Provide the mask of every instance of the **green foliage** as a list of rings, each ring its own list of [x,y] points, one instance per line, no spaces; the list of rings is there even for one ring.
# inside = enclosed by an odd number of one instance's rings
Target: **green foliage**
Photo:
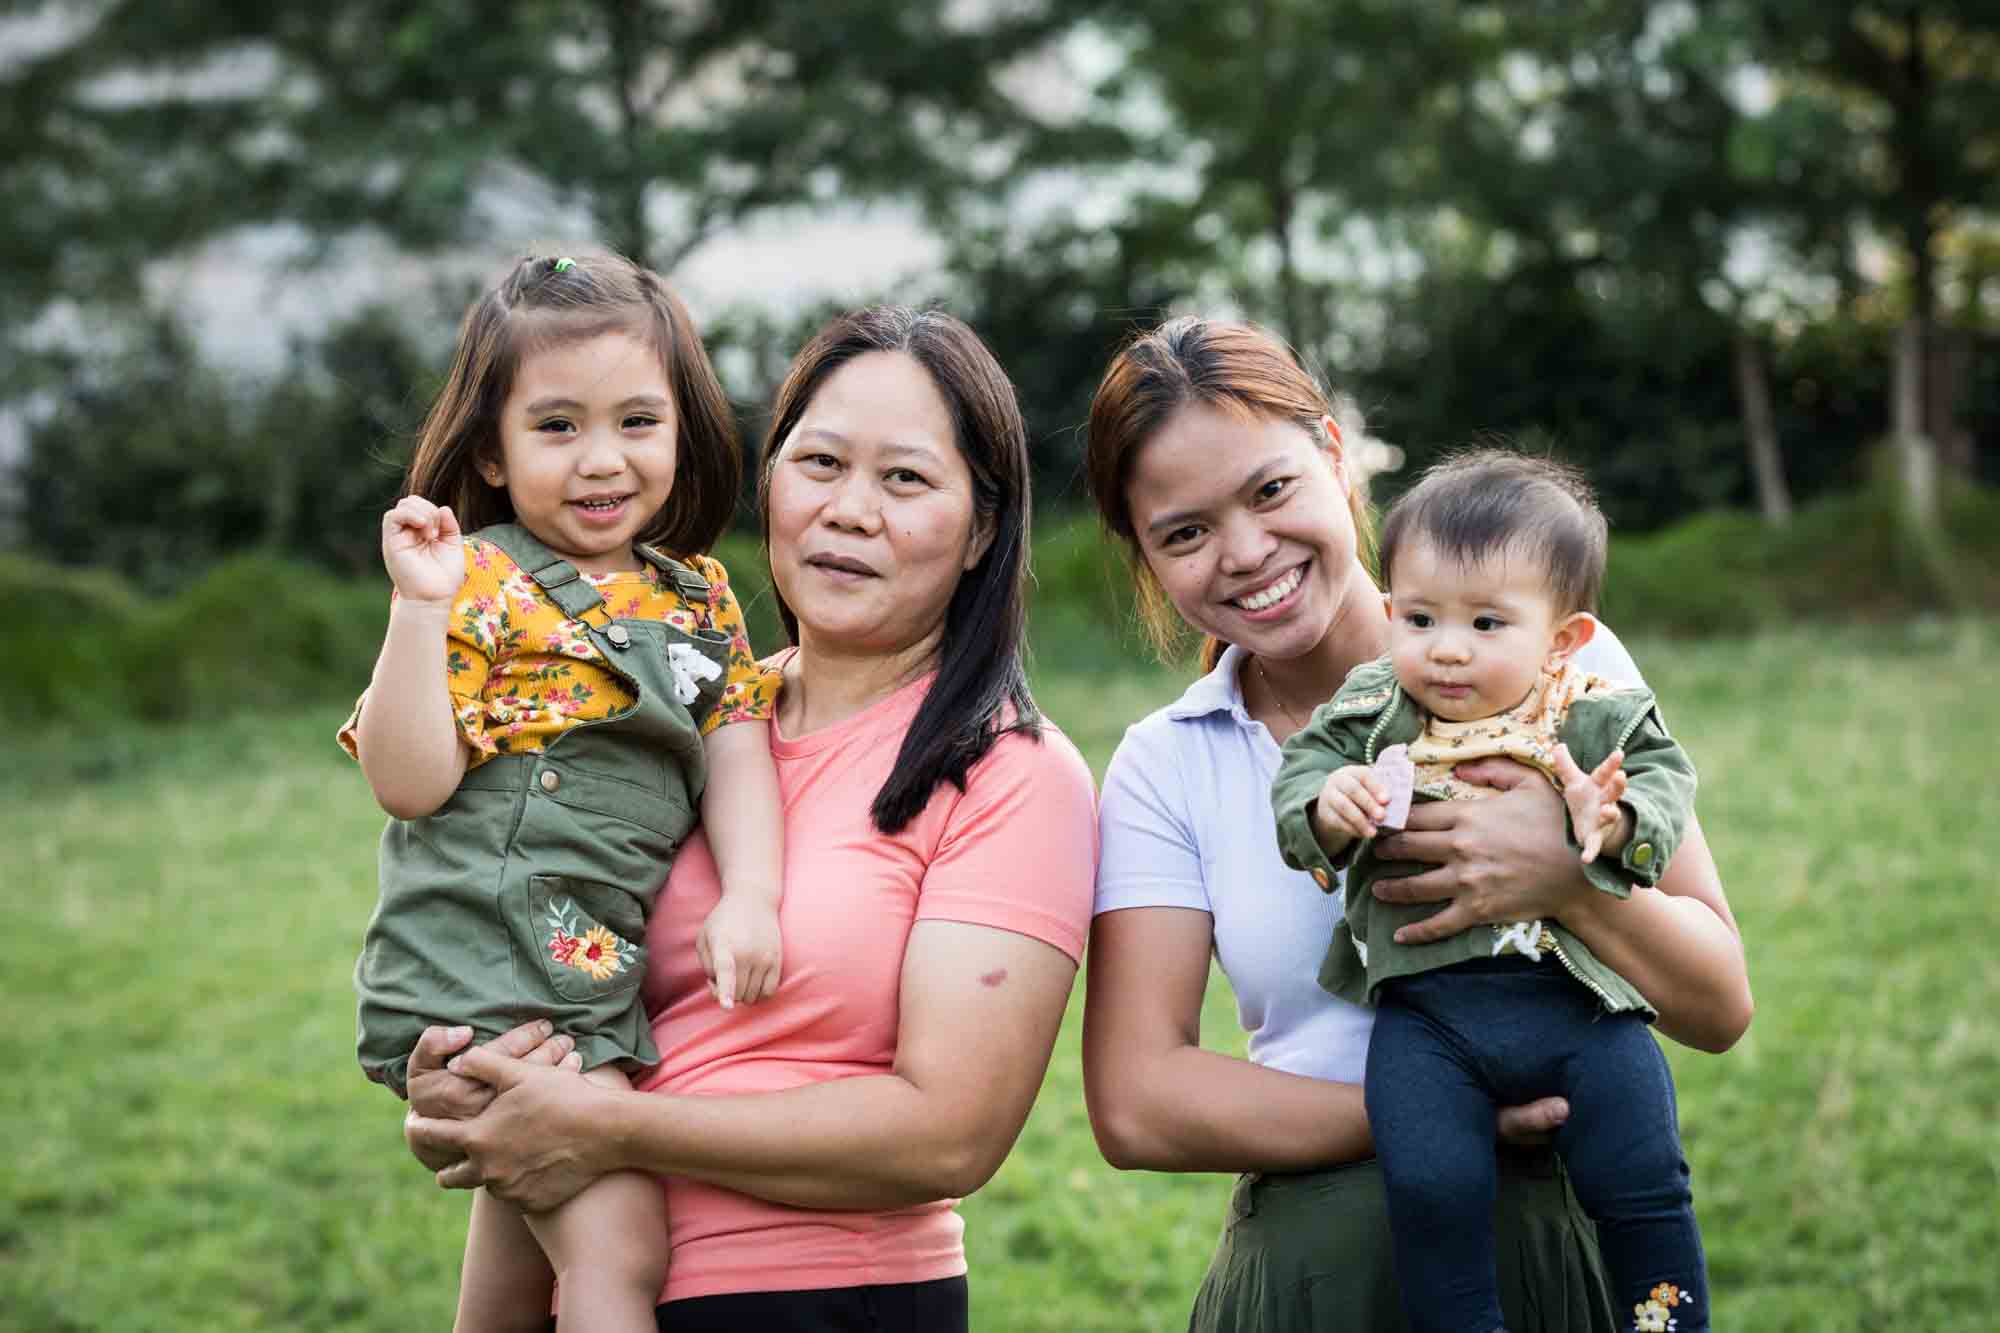
[[[235,407],[219,377],[199,364],[182,328],[164,318],[139,331],[123,357],[71,364],[53,411],[33,426],[20,472],[21,518],[30,546],[63,562],[104,564],[162,586],[191,576],[259,528],[264,459],[235,422]]]
[[[65,563],[107,564],[150,591],[177,589],[225,557],[252,550],[273,551],[356,574],[379,566],[378,515],[392,500],[435,371],[393,317],[377,309],[336,328],[319,345],[294,350],[288,375],[271,386],[231,386],[199,361],[183,329],[170,318],[156,320],[120,355],[75,360],[30,428],[20,474],[21,520],[28,547]]]
[[[102,711],[124,720],[128,713],[124,683],[125,642],[140,609],[140,601],[124,579],[109,570],[62,567],[15,555],[0,554],[0,659],[9,663],[8,688],[0,694],[0,727],[57,729]]]
[[[1093,316],[1170,307],[1237,311],[1279,329],[1368,409],[1373,427],[1417,461],[1490,434],[1548,443],[1592,470],[1623,527],[1653,529],[1705,508],[1755,501],[1731,349],[1740,336],[1780,363],[1773,389],[1785,481],[1800,500],[1852,485],[1889,419],[1890,334],[1906,309],[1928,310],[1933,288],[1965,354],[1934,354],[1924,418],[1932,435],[1961,439],[1945,456],[1968,475],[1993,475],[1991,380],[2000,357],[1983,297],[1979,209],[1993,202],[1992,109],[2000,106],[2000,13],[1985,5],[1927,5],[1892,15],[1876,6],[1773,0],[1695,6],[1652,4],[1465,6],[1266,2],[1248,6],[1124,5],[1100,19],[1125,56],[1092,90],[1083,132],[1067,132],[1067,151],[1104,175],[1149,168],[1112,208],[1093,198],[1092,245],[1068,246],[1061,222],[1007,261],[1037,291],[1044,265],[1074,267],[1077,292],[1106,277],[1131,294],[1081,313],[1054,298],[1028,316],[1013,309],[1007,282],[976,284],[972,317],[1010,363],[1043,340],[1089,347]],[[1888,241],[1903,248],[1904,271],[1863,276],[1854,260]],[[984,278],[995,246],[978,236],[969,268]],[[1839,342],[1863,355],[1830,359]]]
[[[548,205],[586,212],[585,232],[664,270],[708,238],[766,210],[886,195],[940,208],[958,191],[989,183],[1025,112],[995,86],[995,74],[1060,30],[1042,4],[1011,4],[960,15],[929,5],[882,5],[846,0],[803,6],[753,0],[694,5],[655,0],[392,3],[388,0],[269,0],[257,5],[110,3],[46,7],[71,37],[0,67],[0,176],[24,221],[0,247],[0,315],[15,329],[50,295],[115,296],[145,261],[249,224],[292,223],[321,238],[367,227],[423,249],[491,234],[479,192],[497,185],[542,193]]]
[[[205,720],[358,694],[367,681],[385,624],[388,599],[386,584],[337,579],[308,566],[271,555],[248,554],[228,559],[178,592],[145,597],[109,571],[67,569],[17,557],[0,558],[0,656],[13,663],[7,692],[0,694],[0,726],[103,737],[135,722]]]
[[[984,333],[1021,387],[1044,501],[1075,501],[1081,425],[1092,388],[1121,335],[1171,309],[1237,312],[1280,328],[1414,460],[1491,433],[1547,443],[1590,468],[1621,526],[1636,532],[1753,496],[1731,366],[1732,339],[1748,335],[1769,361],[1786,479],[1799,499],[1853,485],[1889,418],[1888,331],[1934,295],[1954,335],[1935,344],[1925,417],[1948,462],[1970,475],[2000,478],[2000,341],[1991,315],[1994,251],[1981,218],[1994,202],[2000,23],[1990,5],[1934,3],[1905,12],[1795,0],[1499,6],[1340,0],[1265,0],[1249,5],[1039,0],[1001,5],[511,3],[166,5],[0,4],[0,22],[34,9],[64,36],[0,60],[0,178],[17,221],[0,246],[0,404],[46,395],[56,421],[31,442],[42,479],[25,513],[36,549],[72,561],[95,541],[139,577],[177,581],[222,553],[269,543],[348,571],[371,565],[367,528],[342,522],[383,499],[448,337],[441,322],[399,349],[388,321],[334,335],[358,346],[303,352],[270,392],[219,381],[150,328],[127,359],[93,345],[88,366],[51,355],[37,316],[131,314],[146,266],[247,226],[269,226],[322,255],[362,228],[423,254],[528,226],[628,249],[669,271],[708,240],[749,223],[892,198],[915,205],[949,249],[943,268],[893,295],[941,300]],[[734,309],[709,314],[709,332],[754,412],[823,308],[785,316]],[[159,498],[158,514],[132,519],[130,496]],[[1889,272],[1856,267],[1888,246]]]
[[[2000,491],[1957,486],[1946,499],[1942,530],[1916,537],[1907,532],[1896,486],[1885,478],[1858,492],[1829,498],[1801,509],[1786,528],[1772,528],[1740,510],[1702,514],[1655,534],[1613,540],[1602,601],[1604,618],[1623,633],[1665,633],[1694,636],[1741,633],[1802,621],[1883,620],[1905,617],[1913,611],[1951,612],[1971,607],[2000,608]]]
[[[136,620],[128,642],[127,685],[135,714],[145,720],[211,719],[232,712],[280,709],[295,700],[322,697],[337,681],[341,690],[365,685],[380,643],[389,598],[383,585],[335,580],[298,563],[271,556],[245,555],[220,564],[193,585]]]
[[[381,820],[359,775],[329,742],[339,704],[186,727],[133,729],[138,765],[86,785],[67,780],[74,739],[57,735],[14,748],[0,779],[0,838],[11,851],[5,903],[24,928],[7,973],[15,1021],[0,1031],[0,1117],[11,1129],[11,1170],[0,1174],[0,1331],[26,1333],[132,1327],[174,1333],[443,1327],[449,1322],[467,1201],[437,1190],[401,1147],[399,1106],[353,1067],[351,964],[375,895],[374,846]],[[1716,1326],[1782,1333],[1986,1333],[2000,1295],[1993,1126],[2000,1113],[2000,1062],[1987,1019],[2000,1005],[2000,973],[1980,961],[2000,819],[2000,787],[1978,780],[1995,727],[1990,666],[2000,626],[1929,621],[1901,626],[1786,631],[1696,645],[1632,644],[1702,772],[1702,814],[1747,945],[1759,1014],[1738,1048],[1719,1058],[1668,1046],[1714,1284]],[[1099,1157],[1083,1114],[1079,983],[1034,1114],[1000,1173],[965,1204],[974,1327],[1017,1333],[1119,1333],[1180,1327],[1224,1220],[1226,1177],[1113,1171]],[[1180,688],[1173,674],[1044,666],[1036,692],[1100,773],[1122,728]],[[1240,1055],[1244,1043],[1219,977],[1203,1011],[1204,1044]]]

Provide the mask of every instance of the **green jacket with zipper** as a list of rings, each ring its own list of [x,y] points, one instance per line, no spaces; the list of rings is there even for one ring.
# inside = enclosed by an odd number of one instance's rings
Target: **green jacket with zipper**
[[[1318,978],[1326,990],[1356,1003],[1374,1003],[1382,982],[1493,954],[1497,937],[1493,928],[1472,928],[1427,945],[1398,944],[1393,932],[1441,911],[1442,903],[1397,904],[1377,900],[1371,890],[1377,879],[1417,873],[1428,866],[1379,858],[1374,839],[1355,840],[1336,859],[1328,856],[1312,832],[1310,814],[1328,776],[1340,767],[1373,764],[1384,748],[1418,739],[1428,715],[1400,686],[1386,657],[1355,668],[1334,698],[1316,710],[1306,727],[1287,740],[1272,790],[1279,845],[1287,865],[1306,871],[1328,893],[1345,869],[1345,920],[1335,929]],[[1582,868],[1595,887],[1623,899],[1634,885],[1656,885],[1692,814],[1697,777],[1686,754],[1667,733],[1650,690],[1612,687],[1591,692],[1571,703],[1559,727],[1559,738],[1586,772],[1620,748],[1628,784],[1622,803],[1634,814],[1633,833],[1618,857],[1601,856]],[[1650,1020],[1658,1016],[1638,991],[1561,925],[1545,920],[1557,959],[1612,1012],[1640,1011]],[[1420,786],[1414,800],[1440,799]],[[1568,831],[1570,844],[1581,851],[1573,830]]]

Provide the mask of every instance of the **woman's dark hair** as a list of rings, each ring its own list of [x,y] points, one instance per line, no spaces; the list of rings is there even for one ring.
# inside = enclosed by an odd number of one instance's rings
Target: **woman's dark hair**
[[[879,831],[897,833],[925,807],[940,781],[965,789],[968,773],[1002,735],[1015,730],[1039,736],[1040,716],[1030,693],[1023,664],[1030,504],[1027,436],[1013,387],[989,349],[969,327],[946,313],[874,306],[839,316],[822,328],[795,358],[776,396],[760,464],[759,507],[767,555],[770,541],[769,488],[777,456],[820,387],[846,363],[871,352],[897,352],[908,356],[925,370],[950,412],[956,445],[971,474],[976,521],[993,532],[982,559],[961,577],[948,606],[938,653],[938,674],[904,737],[894,768],[875,798],[870,812]],[[798,617],[778,594],[777,608],[790,639],[798,641]]]
[[[1321,419],[1330,416],[1349,438],[1359,440],[1363,426],[1352,403],[1325,391],[1283,340],[1255,324],[1182,315],[1136,336],[1113,357],[1093,398],[1089,417],[1085,464],[1091,492],[1103,524],[1125,546],[1137,594],[1140,618],[1162,659],[1167,660],[1184,627],[1143,557],[1132,521],[1127,491],[1138,454],[1185,404],[1198,403],[1255,418],[1273,418],[1298,425],[1322,448],[1330,446]],[[1349,504],[1360,556],[1366,564],[1373,523],[1362,486],[1349,485]],[[1212,637],[1204,640],[1200,662],[1204,672],[1213,668],[1227,644]]]
[[[503,281],[472,304],[463,319],[448,376],[422,427],[405,479],[404,492],[451,507],[466,533],[516,517],[506,489],[488,485],[479,475],[480,464],[498,455],[500,418],[524,354],[620,331],[649,342],[658,354],[674,403],[677,457],[669,499],[636,538],[683,556],[706,551],[725,531],[735,511],[743,468],[733,411],[685,307],[658,275],[618,255],[586,252],[567,258],[530,256],[519,261]]]

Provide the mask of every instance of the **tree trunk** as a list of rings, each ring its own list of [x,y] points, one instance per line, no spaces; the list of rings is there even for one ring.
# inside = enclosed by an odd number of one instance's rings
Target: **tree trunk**
[[[1939,195],[1926,137],[1930,76],[1924,57],[1922,9],[1914,4],[1905,13],[1906,46],[1902,63],[1903,85],[1894,99],[1895,119],[1890,135],[1897,160],[1902,228],[1912,265],[1912,311],[1897,338],[1893,391],[1894,447],[1908,515],[1927,531],[1937,516],[1937,450],[1925,429],[1927,346],[1935,312],[1936,259],[1933,251]]]
[[[1753,482],[1764,521],[1773,526],[1783,526],[1790,521],[1792,505],[1783,471],[1768,382],[1757,337],[1748,329],[1738,329],[1734,341],[1735,376]]]
[[[1972,359],[1971,337],[1962,329],[1932,324],[1927,341],[1925,423],[1927,435],[1935,442],[1941,471],[1969,477],[1975,472],[1975,436],[1956,415]]]
[[[1920,526],[1929,527],[1937,518],[1937,461],[1935,447],[1923,429],[1925,327],[1922,318],[1914,316],[1904,322],[1897,339],[1893,386],[1893,448],[1907,512]]]
[[[1276,246],[1278,261],[1278,298],[1286,340],[1305,356],[1308,334],[1292,239],[1298,192],[1291,183],[1289,146],[1280,127],[1284,119],[1271,110],[1272,98],[1281,95],[1286,82],[1279,67],[1284,55],[1269,0],[1258,0],[1252,7],[1253,30],[1262,71],[1263,122],[1267,139],[1262,151],[1266,154],[1264,188],[1271,215],[1270,234]]]
[[[1289,187],[1275,183],[1272,187],[1273,224],[1272,232],[1279,254],[1279,287],[1287,340],[1303,355],[1313,355],[1308,349],[1309,333],[1292,243],[1292,231],[1295,196]]]
[[[644,50],[643,17],[633,0],[613,0],[610,12],[612,51],[620,117],[620,140],[625,160],[622,184],[612,201],[611,220],[615,249],[643,267],[653,267],[646,202],[650,182],[638,157],[643,110],[639,102],[639,61]]]

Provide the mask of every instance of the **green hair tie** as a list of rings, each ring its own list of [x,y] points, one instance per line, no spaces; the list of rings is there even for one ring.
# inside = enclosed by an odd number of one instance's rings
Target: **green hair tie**
[[[554,273],[561,274],[576,266],[574,259],[567,257],[557,259],[554,263]]]

